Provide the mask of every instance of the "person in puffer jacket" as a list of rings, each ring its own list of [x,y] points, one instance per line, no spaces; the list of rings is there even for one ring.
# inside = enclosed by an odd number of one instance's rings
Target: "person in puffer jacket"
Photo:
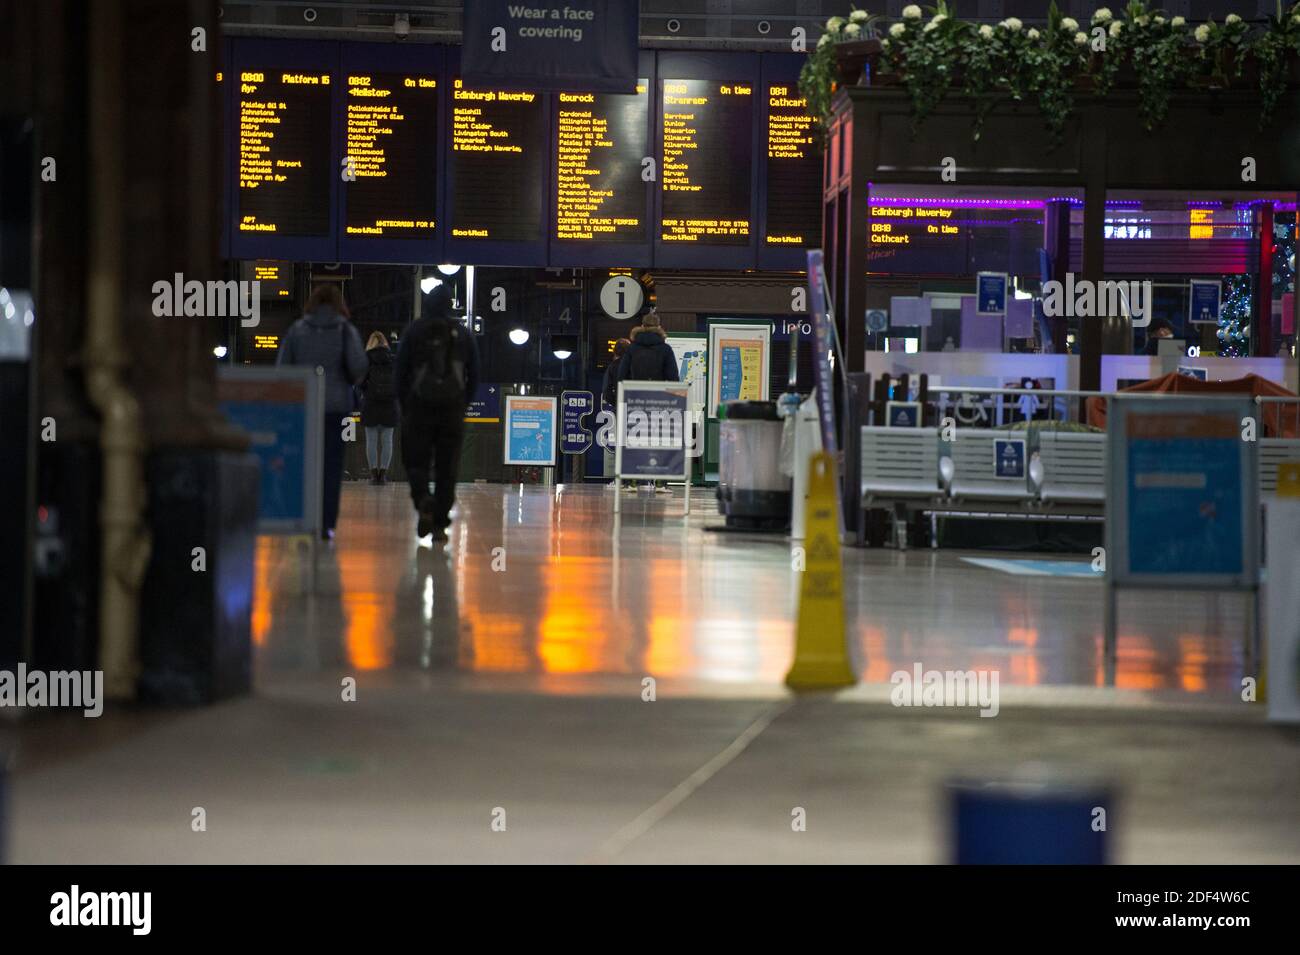
[[[307,302],[304,316],[292,324],[283,337],[277,357],[277,365],[290,365],[321,369],[325,382],[323,436],[322,539],[332,540],[338,516],[344,458],[343,419],[354,411],[354,386],[364,378],[370,366],[358,332],[349,320],[349,315],[337,282],[325,282],[313,291]]]

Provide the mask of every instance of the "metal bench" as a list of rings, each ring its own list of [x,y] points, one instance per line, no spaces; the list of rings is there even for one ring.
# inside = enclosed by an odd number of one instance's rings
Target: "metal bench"
[[[865,425],[861,430],[861,497],[863,506],[880,506],[900,500],[933,499],[939,497],[938,462],[938,433],[936,428],[901,428]]]
[[[1106,435],[1102,433],[1080,433],[1043,430],[1037,434],[1038,461],[1042,475],[1037,497],[1045,507],[1056,509],[1073,509],[1099,511],[1104,508],[1106,471]]]
[[[889,511],[895,541],[900,548],[906,548],[905,518],[909,510],[920,511],[930,508],[940,497],[938,461],[938,431],[934,428],[911,428],[876,426],[862,426],[861,431],[860,504],[863,512],[876,508]]]

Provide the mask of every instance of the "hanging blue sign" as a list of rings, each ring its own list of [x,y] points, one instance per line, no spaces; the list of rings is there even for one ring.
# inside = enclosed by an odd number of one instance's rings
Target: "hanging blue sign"
[[[582,424],[582,419],[594,410],[594,394],[588,391],[564,391],[561,395],[561,452],[567,454],[582,454],[591,448],[593,441],[592,433]]]
[[[564,3],[544,3],[539,0],[468,0],[464,5],[461,57],[462,78],[468,88],[502,87],[579,92],[634,93],[636,88],[639,38],[639,4],[630,0],[568,0]]]
[[[492,383],[478,383],[474,394],[468,403],[464,417],[465,422],[478,423],[500,423],[500,398],[499,385]]]
[[[1196,324],[1218,324],[1221,306],[1221,283],[1217,281],[1190,280],[1189,322]]]
[[[976,314],[983,316],[1004,315],[1006,311],[1008,276],[1004,273],[979,272],[977,276],[976,305]]]

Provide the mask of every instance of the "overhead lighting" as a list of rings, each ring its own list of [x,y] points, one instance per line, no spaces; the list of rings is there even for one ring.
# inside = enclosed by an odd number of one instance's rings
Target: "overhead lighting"
[[[552,352],[554,356],[561,361],[566,360],[572,355],[572,351],[565,349],[559,349]]]
[[[228,352],[227,346],[219,345],[213,348],[213,353],[216,358],[225,358]]]
[[[441,280],[436,277],[428,276],[421,279],[420,284],[421,289],[424,294],[428,294],[437,287],[443,284]]]
[[[442,264],[437,266],[437,270],[443,274],[449,276],[457,274],[460,270],[461,266],[452,264]]]
[[[514,328],[509,333],[509,338],[512,343],[516,345],[523,345],[528,341],[530,336],[528,330],[521,328]]]

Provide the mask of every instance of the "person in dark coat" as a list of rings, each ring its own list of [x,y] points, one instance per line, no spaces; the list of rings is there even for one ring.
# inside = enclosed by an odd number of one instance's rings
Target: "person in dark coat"
[[[367,462],[371,472],[371,484],[386,484],[386,476],[392,457],[394,431],[399,417],[393,353],[383,332],[375,331],[368,340],[366,353],[369,364],[369,370],[362,388],[364,399],[362,414],[362,425],[365,431]]]
[[[666,341],[659,317],[653,310],[643,316],[641,325],[633,329],[631,335],[631,344],[619,363],[617,382],[653,381],[676,382],[680,380],[676,355]],[[667,493],[668,489],[659,482],[644,482],[643,486],[655,489],[661,493]],[[635,484],[629,484],[628,491],[634,493],[636,489]]]
[[[617,381],[680,381],[676,356],[666,341],[659,317],[653,310],[644,316],[641,325],[633,331],[630,346],[619,363]]]
[[[611,409],[616,408],[617,400],[618,371],[621,364],[621,360],[632,344],[629,338],[619,338],[614,345],[611,361],[606,366],[603,377],[601,394],[604,406]]]
[[[352,324],[338,283],[325,281],[312,292],[306,304],[304,316],[292,324],[282,339],[277,357],[277,364],[319,368],[325,382],[323,437],[322,539],[332,540],[338,517],[344,459],[343,419],[354,412],[353,387],[363,379],[369,367],[359,334]]]
[[[418,513],[417,536],[421,538],[433,533],[436,541],[446,539],[451,518],[467,406],[478,385],[478,354],[474,338],[453,313],[450,289],[441,284],[424,296],[420,316],[400,339],[396,364],[396,385],[402,412],[403,462],[407,472],[412,500]],[[431,477],[435,483],[433,494],[428,493]]]

